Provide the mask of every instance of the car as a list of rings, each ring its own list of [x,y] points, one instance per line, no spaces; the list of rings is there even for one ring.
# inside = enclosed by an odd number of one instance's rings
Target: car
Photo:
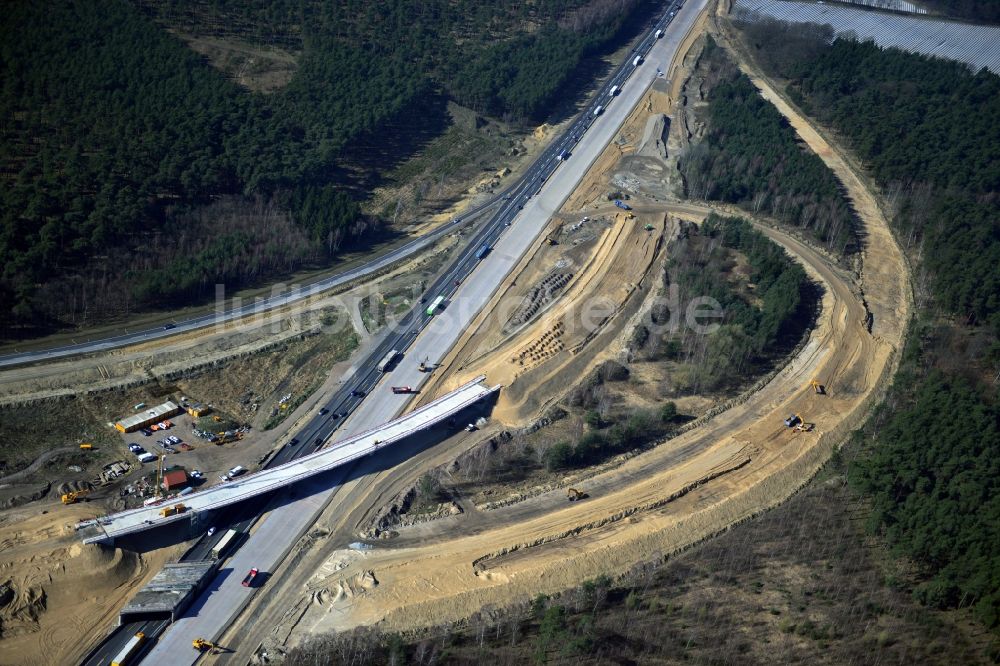
[[[165,430],[169,429],[170,425],[166,422],[165,421],[157,424],[157,425],[161,430]]]
[[[222,483],[227,482],[231,480],[229,475],[227,474],[222,474],[224,475],[220,475],[219,479]]]
[[[168,323],[163,326],[164,331],[165,330],[170,330],[175,328],[177,324],[172,323]]]
[[[148,437],[152,435],[152,431],[148,428],[142,428],[140,432],[144,435]]]
[[[244,467],[239,465],[229,470],[227,476],[231,479],[246,473],[247,473],[248,469]]]
[[[319,413],[320,416],[323,416],[329,413],[329,410],[326,408],[321,408],[318,413]]]
[[[191,472],[190,476],[195,479],[200,479],[204,477],[203,473],[199,470],[196,469]]]
[[[350,395],[356,397],[360,397],[365,395],[364,391],[363,391],[359,389],[353,389],[355,390],[351,390]]]
[[[215,527],[210,527],[207,532],[207,536],[211,537],[215,533],[216,529]]]
[[[128,445],[128,449],[132,452],[136,452],[141,451],[143,450],[141,446],[140,446],[136,443],[129,443]]]
[[[251,568],[247,575],[246,575],[242,581],[242,585],[245,587],[251,587],[255,578],[257,577],[258,573],[258,568],[254,567],[255,568]]]
[[[175,436],[171,436],[167,438],[169,439],[171,443],[176,444],[180,443],[181,441],[179,437]]]
[[[477,428],[474,424],[470,423],[466,426],[466,431],[471,432],[472,432],[478,429]]]
[[[420,303],[426,303],[427,301],[427,297],[425,296],[420,298]]]

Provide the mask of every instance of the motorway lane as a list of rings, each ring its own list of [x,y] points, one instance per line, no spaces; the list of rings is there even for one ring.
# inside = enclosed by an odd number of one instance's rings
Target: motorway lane
[[[98,340],[37,351],[11,354],[0,356],[0,368],[88,353],[102,352],[141,342],[146,342],[196,330],[287,305],[357,279],[383,268],[424,248],[441,236],[462,225],[495,205],[508,201],[507,209],[512,209],[517,200],[538,190],[559,164],[558,156],[565,152],[572,154],[578,142],[596,118],[595,111],[599,105],[606,110],[614,102],[609,92],[613,86],[624,87],[627,80],[637,68],[632,59],[637,55],[645,57],[655,40],[654,30],[665,29],[670,20],[669,13],[665,13],[634,50],[633,54],[604,84],[591,103],[565,133],[546,150],[543,154],[510,189],[437,229],[359,267],[317,281],[290,292],[265,299],[223,312],[216,312],[175,323],[169,328],[159,327]],[[511,215],[506,215],[505,222],[510,220]]]
[[[260,315],[270,310],[282,307],[353,281],[380,270],[427,247],[442,236],[467,223],[503,201],[501,194],[444,225],[360,266],[302,286],[291,291],[264,299],[256,300],[240,307],[204,315],[174,323],[169,328],[158,327],[91,341],[36,351],[16,353],[0,356],[0,368],[56,359],[89,353],[103,352],[139,343],[160,339],[253,315]],[[520,184],[519,180],[511,189],[516,189]],[[532,174],[527,174],[521,178],[530,178]]]
[[[412,396],[391,393],[390,385],[420,386],[427,377],[418,370],[419,361],[426,357],[436,361],[450,348],[514,266],[547,227],[549,217],[571,193],[657,75],[656,66],[645,69],[646,74],[624,87],[615,105],[592,122],[601,131],[584,135],[575,147],[574,168],[558,169],[539,197],[532,196],[520,211],[524,198],[514,197],[491,224],[485,225],[451,269],[446,271],[426,294],[428,302],[440,294],[451,299],[443,311],[434,316],[412,344],[406,344],[406,338],[419,330],[427,317],[415,308],[401,321],[396,333],[385,338],[378,348],[405,350],[405,358],[387,375],[370,370],[351,386],[368,391],[371,383],[378,385],[358,407],[344,425],[344,433],[359,432],[389,420],[406,408]],[[289,546],[312,522],[311,512],[279,506],[261,525],[236,556],[246,566],[273,566]],[[199,624],[182,620],[170,628],[151,655],[151,660],[171,659],[168,663],[192,663],[177,651],[205,628],[203,621]],[[655,44],[647,56],[662,68],[666,67],[687,30],[682,27],[679,34]],[[247,599],[238,591],[229,599],[221,599],[218,609],[213,603],[213,616],[224,618],[224,622],[212,622],[220,634]],[[482,241],[497,239],[494,250],[481,261],[473,259]],[[310,495],[310,500],[328,502],[341,488],[336,487]],[[688,29],[704,4],[703,0],[682,14]],[[458,287],[451,282],[452,277],[459,281],[473,271],[473,276]],[[515,217],[514,227],[501,226]],[[505,228],[516,228],[516,233],[504,233]],[[382,355],[374,354],[368,358],[381,359]],[[286,539],[279,547],[274,541]],[[280,523],[275,527],[265,527],[270,523]]]
[[[484,243],[494,246],[533,196],[541,192],[543,198],[534,200],[521,218],[534,219],[532,236],[519,223],[517,236],[522,242],[500,247],[488,256],[505,258],[508,266],[504,273],[503,263],[490,262],[485,270],[494,278],[499,270],[502,279],[520,256],[512,252],[524,251],[548,222],[548,216],[559,207],[661,70],[665,70],[681,40],[687,33],[704,4],[702,0],[697,9],[679,12],[677,19],[683,24],[676,30],[671,30],[659,41],[653,36],[656,29],[664,29],[671,20],[670,11],[677,3],[671,3],[633,52],[651,62],[633,66],[632,55],[605,83],[590,104],[564,134],[547,149],[517,183],[500,200],[505,201],[497,215],[477,232],[457,261],[426,291],[428,303],[437,295],[454,296],[458,289],[452,285],[480,266],[474,255]],[[283,462],[314,450],[316,437],[329,438],[339,424],[331,415],[350,413],[363,399],[349,394],[353,388],[368,393],[383,378],[375,366],[389,349],[405,350],[427,319],[419,305],[402,319],[391,334],[384,337],[359,367],[360,377],[338,391],[326,404],[331,414],[316,417],[300,432],[297,445],[284,447],[266,466]],[[487,289],[481,285],[455,300],[463,306],[436,318],[437,332],[420,338],[426,341],[408,352],[409,363],[397,365],[392,384],[418,387],[425,378],[422,373],[413,375],[419,360],[425,357],[439,359],[448,349],[441,347],[448,329],[462,322],[468,323],[477,308],[487,301],[495,286]],[[381,419],[372,425],[384,422],[404,409],[410,398],[390,393],[387,383],[378,400],[366,400]],[[546,194],[541,187],[563,162],[556,157],[567,150],[574,168],[561,170],[566,176]],[[604,130],[599,135],[585,133],[595,123]],[[625,86],[626,81],[638,68],[644,74]],[[610,89],[617,85],[621,90],[615,99],[610,98]],[[597,105],[604,107],[600,117],[593,114]],[[212,543],[197,545],[208,553]],[[366,418],[348,427],[363,427]],[[573,184],[567,190],[566,180]]]

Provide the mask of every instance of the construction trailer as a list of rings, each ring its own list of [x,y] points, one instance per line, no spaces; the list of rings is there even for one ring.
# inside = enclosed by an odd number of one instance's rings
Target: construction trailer
[[[172,416],[181,414],[183,410],[177,404],[172,401],[168,401],[162,404],[121,420],[115,423],[115,427],[118,431],[123,433],[136,431],[159,423]]]

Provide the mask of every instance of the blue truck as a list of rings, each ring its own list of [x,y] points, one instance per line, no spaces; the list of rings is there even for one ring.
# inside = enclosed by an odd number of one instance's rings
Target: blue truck
[[[623,202],[624,201],[619,200],[615,199],[617,200],[614,200],[614,204],[618,207],[624,210],[631,210],[631,207]]]
[[[490,244],[486,243],[481,246],[477,252],[475,256],[477,260],[482,260],[491,250]]]

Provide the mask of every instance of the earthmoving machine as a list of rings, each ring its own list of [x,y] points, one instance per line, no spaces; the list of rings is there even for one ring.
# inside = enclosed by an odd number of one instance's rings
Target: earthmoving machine
[[[567,491],[567,499],[571,502],[584,499],[588,497],[587,494],[575,488],[569,488]]]
[[[812,379],[810,382],[810,386],[814,389],[815,393],[821,395],[825,395],[825,386],[816,379]]]
[[[791,415],[783,421],[785,426],[791,428],[802,422],[801,417],[797,413]]]
[[[805,422],[799,422],[795,427],[796,432],[811,432],[815,427],[815,423]]]
[[[216,439],[212,440],[214,444],[221,445],[233,442],[239,441],[244,437],[242,432],[225,431],[227,432],[217,433]]]
[[[81,498],[89,494],[90,490],[79,490],[75,491],[72,491],[61,495],[61,500],[64,505],[68,505],[76,503]]]
[[[561,232],[563,227],[563,223],[559,223],[551,233],[546,236],[545,240],[548,245],[553,246],[558,244],[558,237]]]
[[[84,450],[86,451],[93,450],[93,444],[89,443],[81,443],[79,446],[80,450]]]
[[[221,649],[220,646],[202,638],[195,638],[192,642],[193,648],[199,652],[214,651]]]

